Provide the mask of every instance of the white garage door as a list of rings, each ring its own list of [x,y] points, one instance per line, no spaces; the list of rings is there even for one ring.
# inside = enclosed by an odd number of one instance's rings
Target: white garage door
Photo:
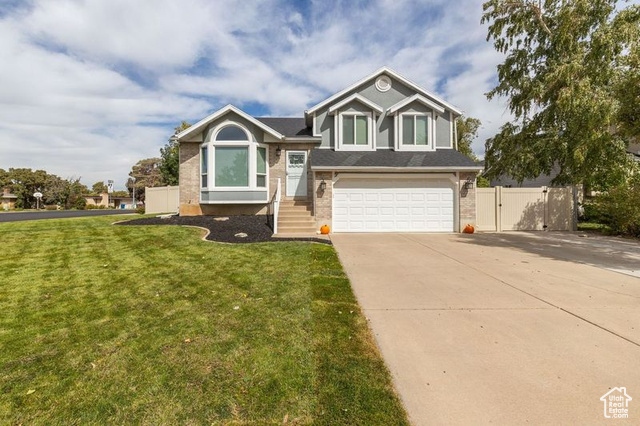
[[[452,182],[446,179],[412,178],[340,178],[334,185],[333,227],[335,232],[454,232],[454,191]]]

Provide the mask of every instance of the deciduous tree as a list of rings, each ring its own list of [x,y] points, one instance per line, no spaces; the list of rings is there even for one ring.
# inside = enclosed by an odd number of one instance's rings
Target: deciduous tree
[[[498,66],[498,85],[488,93],[488,98],[505,97],[515,120],[504,125],[495,137],[487,141],[485,161],[491,175],[509,175],[521,181],[551,171],[556,164],[560,170],[554,183],[583,183],[602,190],[627,179],[631,164],[625,152],[629,142],[628,132],[620,131],[631,122],[623,112],[620,85],[633,80],[634,71],[629,62],[638,42],[640,7],[631,5],[618,10],[616,0],[491,0],[484,3],[482,22],[489,23],[487,40],[492,40],[496,49],[505,55],[505,61]],[[628,102],[632,111],[638,103]]]
[[[159,166],[161,176],[165,185],[178,185],[179,181],[179,144],[172,137],[165,146],[160,149],[161,158],[161,162]],[[192,125],[183,120],[180,125],[175,128],[174,134],[178,134]]]
[[[154,187],[163,185],[163,181],[159,167],[161,160],[160,158],[149,158],[138,161],[136,165],[133,166],[126,184],[131,196],[132,192],[135,184],[136,200],[144,201],[145,195],[145,187]]]
[[[95,182],[92,186],[92,191],[93,193],[98,195],[107,192],[108,188],[103,181]]]
[[[476,118],[460,116],[456,119],[457,143],[458,151],[475,161],[479,160],[472,149],[472,142],[477,138],[478,130],[481,125],[481,121]]]

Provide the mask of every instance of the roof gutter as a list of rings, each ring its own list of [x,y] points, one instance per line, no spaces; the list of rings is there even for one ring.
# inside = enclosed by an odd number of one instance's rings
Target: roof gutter
[[[363,166],[359,167],[355,166],[313,166],[312,164],[311,169],[318,171],[349,171],[360,172],[364,171],[381,172],[478,172],[483,170],[483,167],[477,166],[453,166],[431,167],[399,167],[377,166]]]

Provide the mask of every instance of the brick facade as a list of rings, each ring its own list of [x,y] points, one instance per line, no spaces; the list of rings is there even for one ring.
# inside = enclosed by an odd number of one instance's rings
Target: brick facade
[[[333,172],[316,172],[313,190],[314,198],[314,209],[317,226],[319,227],[326,224],[332,229],[332,214]],[[320,187],[323,178],[326,186],[323,192]]]
[[[471,224],[475,226],[476,222],[476,173],[465,173],[461,172],[459,175],[459,228],[461,232],[467,224]],[[464,186],[468,178],[473,184],[473,189],[466,189]]]
[[[181,142],[179,148],[179,207],[180,215],[190,216],[202,214],[199,202],[199,190],[200,186],[199,179],[199,163],[200,159],[199,150],[199,143]]]

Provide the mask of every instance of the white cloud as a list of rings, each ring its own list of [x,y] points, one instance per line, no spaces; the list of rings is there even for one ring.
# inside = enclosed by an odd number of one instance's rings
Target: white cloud
[[[501,102],[487,102],[484,93],[491,89],[499,56],[485,40],[486,29],[480,25],[481,0],[469,0],[454,4],[443,1],[418,2],[393,0],[362,3],[309,2],[301,8],[281,0],[237,1],[176,0],[33,0],[31,6],[4,13],[0,19],[0,61],[9,65],[0,68],[0,167],[23,167],[42,168],[62,176],[82,176],[85,183],[112,178],[123,184],[130,168],[138,159],[158,155],[158,148],[164,144],[174,125],[184,119],[194,120],[229,102],[249,108],[261,103],[260,114],[301,116],[304,109],[386,64],[430,90],[435,91],[485,123],[474,149],[481,154],[483,143],[508,117]]]

